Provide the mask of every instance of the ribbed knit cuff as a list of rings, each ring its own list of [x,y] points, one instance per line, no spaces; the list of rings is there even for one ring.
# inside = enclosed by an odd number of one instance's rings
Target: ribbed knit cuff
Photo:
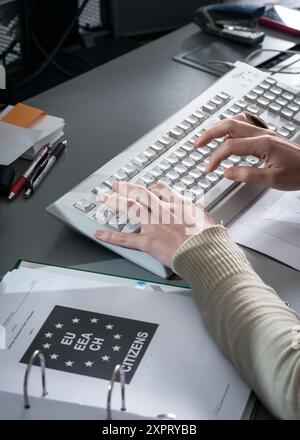
[[[238,247],[229,237],[226,230],[223,226],[218,225],[207,228],[200,233],[190,237],[181,245],[174,255],[172,262],[172,269],[190,284],[193,289],[201,296],[201,302],[206,302],[217,287],[234,275],[247,272],[253,272],[253,269],[243,253]]]

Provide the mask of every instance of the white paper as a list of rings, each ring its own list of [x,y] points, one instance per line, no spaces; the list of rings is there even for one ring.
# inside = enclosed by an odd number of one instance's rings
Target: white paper
[[[0,164],[5,165],[9,165],[19,157],[26,151],[40,138],[42,131],[40,130],[18,127],[14,125],[6,123],[0,120]]]
[[[228,228],[231,238],[238,243],[272,257],[300,271],[300,191],[287,192],[270,189],[264,193],[237,218],[232,223]]]
[[[113,283],[110,277],[105,281],[74,278],[48,272],[44,270],[22,268],[13,272],[14,275],[7,279],[5,292],[0,297],[0,323],[6,327],[8,345],[9,349],[0,351],[0,392],[21,393],[25,365],[19,362],[22,357],[55,305],[159,324],[157,329],[130,383],[126,387],[128,411],[146,417],[155,417],[159,414],[173,413],[180,419],[239,419],[242,415],[249,396],[250,390],[218,348],[203,323],[192,296],[186,289],[174,288],[172,293],[137,288]],[[108,380],[70,373],[47,368],[48,395],[45,399],[105,408]],[[30,396],[40,397],[41,393],[40,372],[39,367],[33,366],[30,380]],[[113,408],[120,408],[119,390],[115,391],[113,399]]]

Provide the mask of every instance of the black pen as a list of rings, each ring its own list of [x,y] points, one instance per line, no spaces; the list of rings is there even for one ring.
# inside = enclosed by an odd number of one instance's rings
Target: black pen
[[[67,140],[58,143],[51,153],[46,163],[41,164],[40,170],[38,169],[36,174],[31,179],[28,186],[24,192],[24,198],[30,198],[46,177],[55,164],[57,160],[65,148],[67,144]]]

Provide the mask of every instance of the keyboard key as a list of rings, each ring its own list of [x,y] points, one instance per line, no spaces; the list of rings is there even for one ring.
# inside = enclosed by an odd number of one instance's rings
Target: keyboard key
[[[213,172],[209,173],[205,176],[205,179],[212,183],[213,185],[217,183],[218,182],[220,178],[217,173]]]
[[[182,148],[188,153],[193,152],[195,151],[195,147],[189,142],[186,143],[180,147]]]
[[[188,158],[187,158],[182,161],[182,165],[183,165],[189,170],[193,169],[196,165],[196,162],[190,157]]]
[[[159,178],[159,182],[169,186],[172,185],[172,181],[169,179],[165,177],[164,177],[160,179]]]
[[[197,199],[201,199],[204,195],[204,189],[198,186],[195,186],[191,188],[191,192],[194,194]]]
[[[139,179],[133,183],[136,185],[143,186],[143,187],[147,187],[146,182],[144,180],[140,179]]]
[[[195,193],[194,195],[191,191],[187,190],[186,190],[183,195],[184,197],[188,199],[192,202],[194,202],[192,203],[196,202],[197,198],[196,199]]]
[[[87,213],[93,209],[94,209],[96,205],[90,200],[89,200],[82,198],[81,200],[77,201],[74,205],[77,209],[85,213]]]
[[[228,160],[225,160],[221,162],[221,166],[226,169],[231,168],[233,166],[234,166],[232,162]]]
[[[294,116],[294,120],[299,124],[300,124],[300,112],[299,112]]]
[[[135,176],[139,171],[137,167],[135,165],[131,164],[128,164],[122,167],[122,168],[127,175],[131,178]]]
[[[112,188],[112,184],[116,181],[115,177],[111,176],[103,182],[105,185],[111,189]]]
[[[212,141],[211,142],[207,144],[207,147],[211,150],[216,150],[214,149],[218,148],[219,144],[217,141],[214,140]]]
[[[109,220],[108,225],[112,228],[118,231],[122,231],[122,230],[128,222],[128,219],[126,215],[122,213],[117,213]]]
[[[281,94],[283,91],[280,87],[274,86],[270,88],[270,91],[276,95],[279,95],[277,96],[281,95]]]
[[[181,140],[186,134],[184,130],[177,126],[176,127],[169,131],[168,134],[172,137],[178,140]]]
[[[162,177],[163,175],[163,170],[157,166],[155,167],[151,170],[150,169],[150,174],[156,179],[158,179]]]
[[[278,104],[275,102],[274,102],[270,104],[269,109],[273,111],[275,113],[279,113],[281,111],[282,107]]]
[[[288,100],[288,101],[292,101],[293,100],[295,95],[291,93],[287,92],[284,92],[282,95],[282,97]]]
[[[132,162],[136,165],[142,168],[143,168],[147,165],[148,165],[150,161],[149,160],[143,153],[141,153],[133,159]]]
[[[275,102],[282,106],[283,106],[287,105],[288,101],[285,99],[281,97],[280,97],[276,99]]]
[[[194,169],[190,171],[188,175],[192,177],[193,179],[198,180],[203,177],[203,173],[198,170],[198,169]]]
[[[155,183],[156,181],[156,179],[152,174],[148,173],[141,177],[141,180],[144,181],[147,186],[149,186]]]
[[[218,96],[216,96],[210,100],[212,103],[219,107],[224,105],[222,104],[224,103],[222,99]]]
[[[157,154],[159,156],[165,152],[165,147],[159,142],[157,142],[153,144],[152,143],[151,147]]]
[[[267,99],[263,97],[259,97],[261,98],[258,98],[257,102],[260,106],[264,107],[268,107],[268,106],[270,103],[271,102]]]
[[[174,145],[174,140],[173,140],[168,136],[164,136],[162,137],[157,141],[161,144],[161,145],[167,149]],[[153,149],[153,146],[152,147]]]
[[[252,166],[258,166],[260,162],[260,159],[254,156],[251,156],[251,155],[245,158],[246,162],[247,162]]]
[[[110,193],[111,191],[111,190],[108,186],[101,183],[102,184],[97,185],[92,191],[94,194],[99,195],[105,193]]]
[[[267,82],[272,85],[275,85],[277,82],[274,78],[270,77],[268,77],[264,80]]]
[[[187,121],[182,121],[179,125],[178,123],[178,127],[184,131],[184,132],[189,133],[187,132],[191,131],[192,127]]]
[[[232,118],[234,115],[233,111],[232,113],[228,108],[225,112],[220,115],[220,118],[223,119]]]
[[[119,170],[113,174],[113,177],[116,179],[114,180],[123,181],[128,181],[129,179],[129,177],[127,173],[122,169]]]
[[[224,175],[224,169],[221,165],[220,167],[218,167],[215,171],[215,172],[221,179]]]
[[[252,91],[258,95],[262,95],[264,93],[265,89],[261,88],[263,87],[258,86],[256,87],[252,90]]]
[[[218,93],[217,97],[218,97],[224,101],[227,102],[231,99],[229,95],[228,94],[224,92],[219,92],[221,93]]]
[[[174,167],[174,171],[180,175],[180,176],[184,176],[188,171],[188,168],[183,164],[181,163],[179,164]]]
[[[174,166],[179,163],[179,159],[175,154],[171,154],[171,155],[166,158],[166,160],[171,164],[169,165]]]
[[[164,160],[157,165],[163,172],[166,172],[170,170],[171,166],[169,162],[165,160]]]
[[[268,91],[269,92],[266,92],[263,96],[267,99],[271,101],[273,101],[276,97],[276,95]]]
[[[173,189],[174,189],[180,193],[182,194],[187,188],[186,187],[182,182],[178,182],[173,185]]]
[[[260,87],[264,89],[264,90],[268,90],[271,86],[271,84],[267,81],[264,80],[261,84],[260,82]]]
[[[165,177],[171,181],[173,183],[175,183],[179,181],[180,179],[180,175],[176,172],[171,170],[171,171],[168,172]]]
[[[247,108],[249,112],[253,113],[255,115],[259,114],[260,112],[259,108],[255,105],[249,105]]]
[[[174,152],[174,153],[180,160],[186,157],[187,156],[187,152],[181,148],[179,148],[175,151]]]
[[[204,104],[202,108],[203,108],[203,110],[211,114],[215,112],[216,110],[217,112],[217,106],[213,103],[210,101],[208,103]]]
[[[130,222],[126,224],[123,229],[122,232],[129,233],[139,233],[141,229],[139,225]]]
[[[239,114],[240,112],[240,108],[238,106],[234,105],[233,105],[227,109],[235,115]]]
[[[157,154],[155,150],[150,147],[149,147],[142,153],[150,160],[148,161],[152,161],[156,159],[157,158]]]
[[[288,108],[294,112],[298,112],[300,108],[299,105],[292,103],[291,103],[287,105],[287,109]]]
[[[257,94],[253,92],[249,92],[249,93],[245,95],[245,97],[248,101],[255,102],[256,102],[257,98],[258,100],[258,96]]]
[[[201,162],[203,160],[203,156],[200,152],[196,151],[193,151],[190,155],[189,157],[197,163]]]
[[[196,116],[192,115],[190,115],[186,120],[193,128],[199,125],[200,121],[199,120]]]
[[[208,166],[211,160],[211,156],[210,156],[206,158],[205,158],[203,162],[206,166]]]
[[[282,128],[277,129],[277,133],[287,138],[290,136],[290,132],[286,129],[284,127],[280,127]]]
[[[298,105],[300,105],[300,95],[299,97],[295,97],[294,99],[294,103]]]
[[[241,158],[239,156],[232,154],[232,155],[228,157],[228,161],[229,160],[235,165],[239,164],[241,162]]]
[[[209,183],[209,181],[205,179],[201,179],[198,183],[198,186],[205,191],[208,191],[211,187],[212,185],[210,181]]]
[[[206,165],[203,163],[201,163],[197,165],[196,168],[197,170],[201,172],[201,174],[205,174],[206,172]]]
[[[181,181],[186,187],[186,188],[190,189],[194,184],[195,186],[195,179],[190,175],[186,175],[188,176],[184,176],[181,180]]]
[[[236,102],[236,106],[237,105],[242,109],[243,109],[247,108],[248,104],[245,100],[241,99],[240,99]]]
[[[289,123],[288,123],[286,124],[285,124],[284,128],[286,129],[291,133],[295,133],[296,129],[297,130],[295,126],[293,124]]]
[[[98,223],[102,224],[104,225],[108,223],[111,218],[115,215],[115,211],[112,209],[103,204],[101,204],[97,209],[95,214],[94,217]]]
[[[196,110],[192,115],[196,117],[199,121],[199,122],[203,122],[207,117],[204,113],[199,110]]]
[[[207,147],[203,147],[199,149],[199,151],[202,155],[202,156],[206,157],[210,155],[211,154],[211,150]]]
[[[241,162],[240,162],[238,166],[251,167],[251,164],[249,162],[243,161]]]
[[[293,115],[293,111],[287,108],[285,108],[281,110],[281,114],[284,118],[288,119],[292,119]]]

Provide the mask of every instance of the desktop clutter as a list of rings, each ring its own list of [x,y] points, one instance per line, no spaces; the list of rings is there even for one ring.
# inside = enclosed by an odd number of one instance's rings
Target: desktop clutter
[[[8,105],[0,115],[0,196],[6,197],[10,200],[14,199],[23,191],[24,198],[30,198],[40,185],[52,168],[64,149],[67,143],[63,138],[65,121],[61,118],[49,115],[44,111],[19,102],[14,106]],[[20,157],[29,160],[30,164],[24,173],[20,176],[16,176],[15,170],[13,166],[13,162]]]

